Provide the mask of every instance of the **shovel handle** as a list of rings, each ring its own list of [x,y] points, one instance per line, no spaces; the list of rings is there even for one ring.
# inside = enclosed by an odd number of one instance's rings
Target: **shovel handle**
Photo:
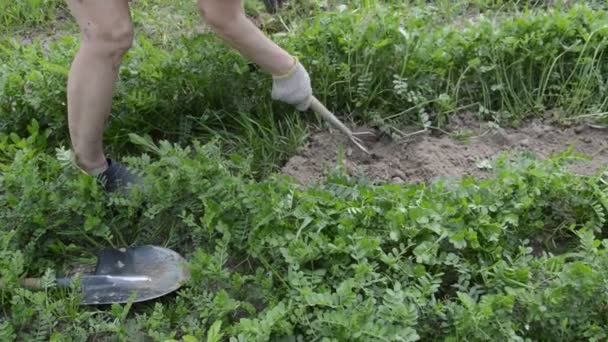
[[[43,289],[42,282],[41,278],[25,278],[20,281],[20,286],[27,289],[32,290],[39,290]],[[6,289],[7,285],[5,280],[4,279],[0,279],[0,289]]]
[[[41,278],[25,278],[20,281],[20,286],[26,289],[33,290],[43,290],[44,288],[43,283]],[[71,283],[72,279],[68,278],[59,278],[61,279],[56,279],[55,284],[58,287],[69,287]],[[5,279],[0,279],[0,290],[6,289],[7,285]]]

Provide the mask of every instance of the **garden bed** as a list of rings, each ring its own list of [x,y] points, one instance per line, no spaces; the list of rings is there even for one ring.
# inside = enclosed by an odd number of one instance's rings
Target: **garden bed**
[[[579,160],[571,167],[573,172],[584,175],[590,175],[608,165],[608,130],[583,124],[569,127],[564,127],[541,120],[530,121],[518,128],[505,129],[489,124],[479,124],[469,119],[458,119],[450,130],[457,134],[446,134],[432,130],[410,135],[404,138],[393,139],[374,130],[374,139],[368,139],[365,143],[370,152],[370,156],[359,150],[337,131],[317,131],[311,136],[307,145],[282,168],[283,173],[293,177],[301,184],[307,185],[324,178],[327,171],[339,165],[338,160],[343,155],[342,164],[349,175],[366,177],[375,182],[391,183],[420,182],[445,177],[473,176],[479,178],[484,178],[491,174],[493,160],[505,152],[529,152],[538,158],[545,159],[553,154],[564,152],[571,146],[575,152],[591,158],[587,160]],[[367,127],[356,127],[355,132],[370,131]]]

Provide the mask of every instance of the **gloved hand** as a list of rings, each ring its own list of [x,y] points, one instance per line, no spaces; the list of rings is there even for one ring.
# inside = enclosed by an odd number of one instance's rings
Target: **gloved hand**
[[[291,71],[285,75],[279,76],[273,76],[272,99],[284,102],[295,106],[298,111],[305,111],[310,107],[312,100],[312,92],[310,76],[301,63],[296,58]]]

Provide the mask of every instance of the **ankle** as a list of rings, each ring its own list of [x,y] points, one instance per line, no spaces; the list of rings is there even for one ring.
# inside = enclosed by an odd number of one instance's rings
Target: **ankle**
[[[110,166],[106,163],[105,165],[99,167],[93,168],[88,169],[87,172],[88,173],[92,176],[94,176],[96,177],[100,175],[106,171],[109,167]]]
[[[86,173],[92,176],[98,176],[108,169],[109,164],[106,158],[89,159],[80,157],[77,157],[77,163],[80,168]]]

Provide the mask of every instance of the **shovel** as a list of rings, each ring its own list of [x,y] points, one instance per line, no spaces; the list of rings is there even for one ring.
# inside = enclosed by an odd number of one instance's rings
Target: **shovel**
[[[189,273],[184,264],[184,259],[174,251],[164,248],[153,246],[142,246],[123,249],[103,249],[98,257],[95,273],[91,275],[80,275],[80,287],[84,296],[81,305],[97,305],[130,302],[131,296],[135,295],[134,302],[142,302],[158,298],[175,291],[181,287],[183,283],[189,279]],[[21,282],[23,287],[34,290],[41,290],[43,287],[41,279],[35,278],[28,278]],[[75,277],[56,279],[57,287],[69,288]],[[4,286],[0,281],[0,289]]]

